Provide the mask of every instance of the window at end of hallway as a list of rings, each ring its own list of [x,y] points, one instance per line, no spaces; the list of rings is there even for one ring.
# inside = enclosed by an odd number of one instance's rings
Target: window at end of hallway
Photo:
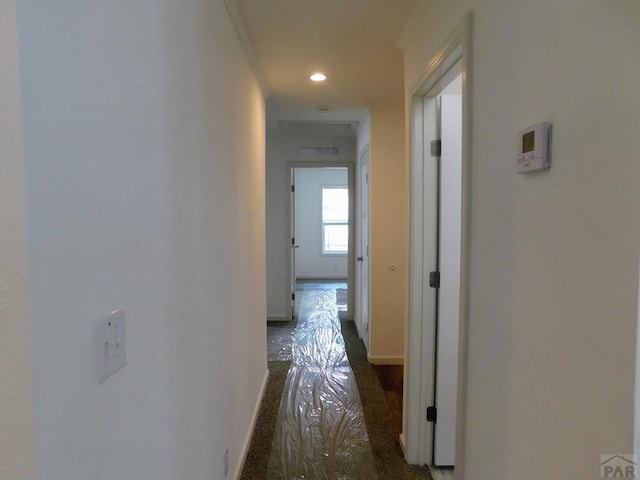
[[[349,211],[348,188],[344,187],[322,187],[322,254],[348,254],[348,231]]]

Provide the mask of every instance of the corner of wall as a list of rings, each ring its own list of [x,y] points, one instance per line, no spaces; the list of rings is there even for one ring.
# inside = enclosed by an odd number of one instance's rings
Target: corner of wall
[[[408,309],[407,299],[408,275],[409,214],[407,165],[405,151],[405,123],[404,106],[400,105],[385,109],[377,109],[370,112],[370,129],[371,133],[369,165],[370,205],[370,282],[371,288],[370,349],[369,353],[372,357],[391,358],[402,358],[404,354],[405,326]]]
[[[0,228],[0,348],[0,479],[29,480],[34,477],[35,457],[33,414],[32,342],[29,316],[25,235],[24,161],[22,141],[20,91],[18,82],[19,74],[14,0],[1,0],[0,6],[0,126]]]

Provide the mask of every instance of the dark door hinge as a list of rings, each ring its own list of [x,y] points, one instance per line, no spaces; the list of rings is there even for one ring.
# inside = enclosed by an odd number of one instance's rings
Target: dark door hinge
[[[437,423],[437,410],[435,406],[429,406],[431,407],[427,407],[426,418],[427,421],[430,422]]]
[[[295,300],[295,293],[292,293],[291,298],[293,300]]]
[[[440,157],[442,148],[441,144],[441,140],[432,140],[430,146],[431,152],[431,156],[434,157]]]
[[[291,185],[291,192],[295,192],[295,185]]]
[[[440,288],[440,272],[435,271],[431,271],[429,275],[429,286],[432,288]]]

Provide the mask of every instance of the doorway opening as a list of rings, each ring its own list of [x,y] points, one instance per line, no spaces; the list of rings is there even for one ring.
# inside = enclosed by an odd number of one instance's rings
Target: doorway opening
[[[466,366],[467,262],[469,227],[470,119],[470,15],[466,16],[439,53],[429,62],[426,73],[413,91],[412,107],[411,240],[410,315],[407,333],[407,351],[405,369],[405,403],[402,442],[408,463],[429,465],[434,478],[454,478],[463,478],[464,420]]]
[[[352,256],[353,230],[352,172],[350,166],[341,165],[317,167],[317,166],[290,166],[291,191],[290,201],[291,273],[291,309],[292,319],[296,318],[299,305],[299,292],[302,284],[331,285],[336,292],[336,300],[340,318],[351,318],[351,292],[353,264]]]

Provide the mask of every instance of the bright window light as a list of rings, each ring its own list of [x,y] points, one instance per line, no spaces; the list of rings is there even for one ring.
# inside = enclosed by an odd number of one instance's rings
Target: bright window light
[[[322,190],[322,252],[324,254],[348,254],[348,238],[349,206],[348,189],[344,187],[323,187]]]

